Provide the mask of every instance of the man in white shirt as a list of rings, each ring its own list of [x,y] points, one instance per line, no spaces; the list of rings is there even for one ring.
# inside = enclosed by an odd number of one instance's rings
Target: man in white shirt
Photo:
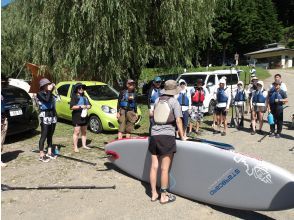
[[[217,129],[219,129],[215,131],[214,134],[221,133],[222,136],[225,136],[227,131],[227,123],[226,116],[229,110],[230,105],[231,97],[230,91],[226,85],[226,80],[223,78],[221,78],[219,82],[219,88],[216,89],[214,93],[214,97],[217,102],[215,110],[215,112],[217,119]],[[224,124],[224,131],[222,132],[220,132],[220,126],[223,122]]]

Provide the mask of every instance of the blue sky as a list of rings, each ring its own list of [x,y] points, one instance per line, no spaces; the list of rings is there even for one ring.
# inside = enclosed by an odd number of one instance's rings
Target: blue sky
[[[3,7],[9,4],[11,0],[1,0],[1,7]]]

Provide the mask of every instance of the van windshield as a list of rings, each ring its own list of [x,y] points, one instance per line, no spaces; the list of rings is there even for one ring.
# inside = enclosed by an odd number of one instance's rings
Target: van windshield
[[[185,80],[187,84],[187,86],[194,86],[197,82],[198,79],[202,79],[204,85],[207,75],[205,74],[198,74],[196,75],[183,75],[179,78]]]
[[[107,85],[95,85],[91,86],[87,86],[86,90],[87,92],[87,93],[92,100],[109,100],[118,99],[118,92],[114,89],[111,87]]]
[[[217,76],[219,80],[223,77],[226,77],[226,83],[227,85],[231,85],[231,84],[233,85],[238,83],[238,75],[236,74],[220,74],[220,75],[218,74]]]

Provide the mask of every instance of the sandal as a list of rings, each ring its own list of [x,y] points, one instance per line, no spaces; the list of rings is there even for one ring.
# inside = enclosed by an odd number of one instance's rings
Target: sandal
[[[151,202],[155,202],[158,201],[159,197],[158,195],[155,199],[152,199],[151,197]]]
[[[160,201],[160,204],[163,204],[161,205],[173,202],[176,200],[176,196],[172,194],[169,194],[167,195],[168,199],[167,201],[163,202]]]
[[[160,201],[160,205],[161,204],[164,205],[162,204],[167,204],[175,201],[176,200],[176,196],[172,194],[169,193],[168,195],[166,195],[168,198],[168,200],[163,202]],[[166,193],[167,194],[167,189],[160,189],[160,193]]]

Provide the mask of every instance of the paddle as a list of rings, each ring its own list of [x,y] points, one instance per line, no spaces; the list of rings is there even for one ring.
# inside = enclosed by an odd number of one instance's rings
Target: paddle
[[[228,150],[232,150],[235,148],[232,145],[224,143],[212,141],[204,139],[195,138],[193,139],[187,139],[190,141],[205,143],[212,145],[219,148]]]
[[[3,184],[1,184],[1,191],[19,190],[52,190],[69,189],[116,189],[116,187],[115,185],[111,186],[96,186],[92,185],[88,186],[47,186],[29,187],[22,187],[24,186],[18,187],[10,186]]]

